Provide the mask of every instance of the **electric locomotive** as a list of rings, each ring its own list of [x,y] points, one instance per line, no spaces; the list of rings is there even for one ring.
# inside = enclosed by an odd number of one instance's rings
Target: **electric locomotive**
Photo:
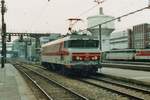
[[[101,56],[99,48],[99,40],[96,38],[90,35],[68,35],[68,36],[52,41],[43,45],[42,46],[42,51],[41,56],[42,64],[43,66],[51,69],[60,71],[64,73],[76,73],[80,72],[80,73],[84,72],[89,73],[96,73],[96,72],[101,66],[100,59],[101,61]]]

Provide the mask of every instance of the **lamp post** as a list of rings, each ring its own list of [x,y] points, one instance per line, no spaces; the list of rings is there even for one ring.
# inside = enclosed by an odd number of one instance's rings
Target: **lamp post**
[[[2,54],[1,63],[1,64],[2,69],[5,65],[6,59],[6,25],[4,21],[4,15],[6,11],[5,5],[5,1],[3,0],[1,2],[1,8],[2,22],[2,29],[1,33],[2,39],[2,47],[1,56]]]

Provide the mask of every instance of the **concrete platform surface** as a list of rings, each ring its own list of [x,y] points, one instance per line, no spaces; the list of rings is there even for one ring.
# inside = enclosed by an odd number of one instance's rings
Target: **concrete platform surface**
[[[30,89],[25,81],[17,70],[10,64],[6,64],[5,66],[6,67],[2,69],[0,65],[0,100],[37,100]]]
[[[146,71],[142,71],[130,70],[126,69],[112,68],[104,68],[104,66],[101,70],[102,74],[103,73],[112,75],[117,76],[128,78],[138,80],[146,82],[149,82],[150,84],[150,72]]]

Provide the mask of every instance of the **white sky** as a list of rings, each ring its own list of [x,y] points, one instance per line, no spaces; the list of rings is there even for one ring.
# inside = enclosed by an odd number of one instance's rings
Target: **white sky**
[[[5,17],[6,19],[7,27],[7,31],[14,32],[53,32],[66,33],[68,28],[68,23],[67,19],[71,17],[76,17],[88,9],[97,4],[93,2],[95,0],[51,0],[49,3],[48,0],[5,0],[6,2],[6,6],[8,10]],[[104,13],[112,16],[117,17],[119,16],[135,10],[139,9],[148,5],[148,0],[105,0],[107,1],[101,5],[104,7]],[[125,28],[139,23],[148,22],[150,21],[150,8],[149,10],[145,10],[139,13],[126,18],[121,19],[121,22],[117,23],[116,24],[116,28]],[[85,19],[89,16],[96,15],[98,14],[98,7],[94,8],[94,9],[80,17],[84,20],[84,22],[80,22],[80,26],[82,26],[82,28],[86,28],[87,20]]]

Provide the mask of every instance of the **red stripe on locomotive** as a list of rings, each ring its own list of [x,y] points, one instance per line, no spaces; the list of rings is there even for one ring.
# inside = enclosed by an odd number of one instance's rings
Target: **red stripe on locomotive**
[[[41,55],[50,56],[61,56],[59,55],[64,56],[70,55],[69,54],[69,52],[67,51],[60,51],[56,52],[52,52],[44,53]]]

